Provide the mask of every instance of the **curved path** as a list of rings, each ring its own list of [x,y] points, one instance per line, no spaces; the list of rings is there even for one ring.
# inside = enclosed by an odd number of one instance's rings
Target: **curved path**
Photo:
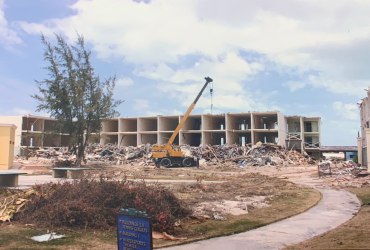
[[[335,228],[346,221],[350,219],[357,213],[360,208],[361,204],[357,197],[349,192],[344,190],[318,189],[322,194],[324,198],[314,207],[303,213],[287,219],[256,229],[234,235],[210,239],[187,244],[183,245],[165,248],[165,250],[240,250],[280,249],[286,246],[298,243]]]

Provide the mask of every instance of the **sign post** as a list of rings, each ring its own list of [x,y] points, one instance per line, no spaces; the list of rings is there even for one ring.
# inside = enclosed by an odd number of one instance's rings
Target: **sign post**
[[[145,212],[137,211],[131,208],[129,209],[121,209],[117,216],[117,232],[118,250],[153,250],[152,233],[152,227],[151,220]]]

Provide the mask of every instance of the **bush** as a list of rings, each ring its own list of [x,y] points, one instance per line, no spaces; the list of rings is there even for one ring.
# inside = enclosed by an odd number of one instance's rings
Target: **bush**
[[[358,164],[358,155],[355,155],[352,160],[354,162],[357,164]]]
[[[99,180],[89,180],[85,179],[73,182],[56,183],[49,183],[35,186],[36,193],[32,196],[31,200],[25,209],[16,215],[15,219],[22,221],[24,223],[35,224],[41,227],[57,228],[64,227],[75,227],[101,229],[108,229],[116,226],[116,215],[120,208],[134,208],[141,211],[145,210],[152,219],[153,229],[160,232],[173,230],[175,221],[182,218],[186,217],[190,212],[184,203],[174,196],[172,192],[157,184],[150,184],[143,182],[117,181],[107,180],[103,178]]]

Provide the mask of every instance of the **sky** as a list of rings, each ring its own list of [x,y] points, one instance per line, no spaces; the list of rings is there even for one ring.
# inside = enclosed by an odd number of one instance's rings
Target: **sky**
[[[78,33],[84,36],[87,46],[92,52],[92,65],[102,80],[116,75],[117,79],[114,98],[126,101],[117,108],[122,117],[161,115],[175,115],[185,113],[205,82],[204,77],[208,76],[213,79],[213,113],[260,111],[280,111],[285,115],[320,116],[322,120],[322,145],[327,146],[341,145],[346,146],[356,145],[357,133],[360,129],[359,112],[357,102],[366,96],[365,90],[370,84],[370,1],[366,0],[242,0],[60,0],[0,0],[0,116],[33,114],[44,116],[48,114],[35,112],[38,103],[30,96],[39,92],[34,80],[42,80],[48,77],[43,58],[43,46],[40,39],[41,32],[55,45],[55,33],[61,34],[71,44],[75,43]],[[197,114],[210,113],[211,97],[208,87],[192,113]]]

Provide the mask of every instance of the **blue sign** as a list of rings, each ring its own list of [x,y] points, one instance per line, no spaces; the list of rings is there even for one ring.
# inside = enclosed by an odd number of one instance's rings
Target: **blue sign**
[[[135,216],[126,214],[118,214],[117,219],[117,223],[118,225],[117,230],[118,250],[153,250],[152,243],[152,234],[151,223],[150,218],[142,217]]]

